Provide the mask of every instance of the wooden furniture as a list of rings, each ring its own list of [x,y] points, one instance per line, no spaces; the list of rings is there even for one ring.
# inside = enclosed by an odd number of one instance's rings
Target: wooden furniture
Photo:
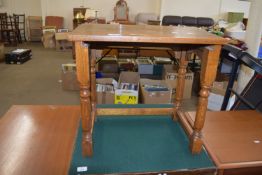
[[[10,175],[23,174],[32,175],[39,174],[37,175],[58,174],[68,174],[75,138],[77,133],[77,129],[79,125],[79,114],[80,112],[79,107],[75,106],[13,106],[0,120],[0,142],[1,140],[0,149],[0,175]]]
[[[249,109],[262,111],[262,92],[261,94],[262,79],[261,74],[262,76],[262,62],[245,51],[244,51],[237,47],[228,44],[223,47],[221,54],[221,63],[219,64],[222,64],[224,59],[226,59],[231,62],[232,62],[232,69],[231,69],[229,81],[227,86],[225,96],[222,105],[221,110],[226,110],[226,109],[228,105],[231,94],[232,93],[236,95],[238,97],[234,104],[231,108],[231,110],[240,110]],[[240,94],[233,89],[234,83],[237,78],[238,71],[241,64],[242,64],[248,67],[253,70],[254,70],[254,74],[253,76],[249,81],[249,82],[244,89]]]
[[[198,28],[190,27],[152,26],[154,25],[114,25],[92,24],[83,24],[73,31],[69,36],[69,40],[74,41],[76,54],[77,74],[80,85],[80,93],[81,111],[83,134],[82,140],[83,156],[91,156],[93,152],[92,133],[96,115],[145,115],[150,114],[154,115],[161,114],[173,114],[174,120],[179,119],[187,132],[193,130],[189,135],[192,153],[200,153],[202,146],[201,131],[204,125],[205,117],[207,106],[209,91],[211,85],[215,78],[219,57],[221,45],[227,43],[226,39],[216,36]],[[150,47],[158,48],[160,47],[171,48],[172,50],[180,60],[176,99],[174,104],[174,108],[159,109],[139,108],[128,108],[120,110],[116,108],[96,108],[96,81],[95,76],[96,54],[95,49],[101,49],[115,46]],[[201,88],[199,100],[197,108],[196,119],[193,127],[185,120],[185,116],[181,105],[182,101],[186,70],[188,60],[193,52],[196,52],[202,60],[201,77]]]
[[[73,29],[74,29],[79,25],[85,22],[84,19],[84,18],[86,11],[87,8],[83,7],[79,7],[81,8],[73,8]],[[82,14],[82,18],[79,18],[79,14]]]
[[[26,30],[25,23],[26,21],[25,14],[13,14],[15,25],[15,26],[18,31],[18,39],[20,43],[23,41],[27,41],[26,36],[26,32],[25,28]]]
[[[129,20],[129,9],[125,0],[118,0],[115,7],[114,8],[114,22],[128,22]]]
[[[51,26],[55,27],[56,30],[61,29],[64,27],[64,17],[58,16],[46,16],[45,19],[45,26]]]
[[[28,26],[29,40],[32,41],[41,41],[42,35],[42,17],[40,16],[28,16]]]
[[[4,61],[5,59],[5,50],[4,43],[0,42],[0,63]]]
[[[207,112],[206,117],[206,123],[203,129],[203,139],[205,147],[211,156],[219,170],[218,173],[220,175],[244,175],[248,174],[257,175],[262,174],[262,114],[254,110],[245,110],[243,111],[231,111],[211,112]],[[193,126],[195,119],[195,112],[189,112],[187,116],[187,120],[189,121],[191,126]]]
[[[16,46],[18,42],[18,30],[15,25],[15,21],[13,17],[14,16],[8,16],[7,13],[2,13],[0,16],[0,23],[1,39],[5,44],[13,46]]]

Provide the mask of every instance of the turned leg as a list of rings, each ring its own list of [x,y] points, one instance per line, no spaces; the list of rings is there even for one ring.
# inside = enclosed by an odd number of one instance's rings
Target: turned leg
[[[90,73],[89,50],[88,45],[83,43],[84,42],[75,42],[76,59],[77,71],[77,76],[80,86],[80,105],[81,109],[82,129],[82,152],[83,156],[92,156],[93,152],[92,139],[92,127],[91,104],[90,100],[91,96],[90,85]]]
[[[221,47],[220,45],[215,45],[215,46],[204,48],[202,52],[201,65],[201,74],[200,78],[201,88],[199,95],[200,95],[197,108],[195,121],[194,124],[193,128],[193,132],[190,139],[191,145],[191,149],[192,153],[200,153],[202,148],[202,144],[203,144],[201,137],[201,131],[204,125],[206,112],[207,110],[208,99],[210,88],[214,80],[216,75],[219,58]]]
[[[96,71],[95,69],[96,63],[96,50],[92,49],[91,52],[91,102],[92,106],[91,109],[92,113],[91,111],[92,121],[92,128],[93,130],[95,119],[96,121],[96,73],[95,75]]]
[[[185,82],[185,78],[187,70],[186,69],[188,64],[187,55],[186,51],[182,51],[179,55],[180,58],[179,62],[178,79],[177,83],[175,99],[174,110],[173,120],[176,120],[176,111],[180,109],[183,97]]]

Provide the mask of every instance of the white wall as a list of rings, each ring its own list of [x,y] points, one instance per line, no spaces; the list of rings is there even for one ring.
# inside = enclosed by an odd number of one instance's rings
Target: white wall
[[[165,15],[171,15],[186,16],[207,17],[211,17],[216,20],[222,18],[226,19],[227,17],[227,12],[243,12],[245,13],[245,17],[248,17],[248,13],[250,5],[250,2],[245,2],[237,0],[185,0],[162,0],[161,8],[160,15],[161,13],[161,18]]]
[[[222,17],[226,19],[227,17],[227,12],[244,12],[245,15],[243,16],[246,18],[248,18],[249,14],[250,2],[245,1],[233,0],[222,0],[221,8],[220,12]]]
[[[60,0],[41,0],[42,2],[42,6],[43,16],[47,15],[51,15],[62,16],[66,19],[65,22],[65,27],[69,28],[71,29],[73,25],[72,23],[73,17],[73,8],[79,7],[82,6],[87,7],[98,10],[98,16],[102,17],[106,17],[107,21],[113,20],[113,16],[114,14],[113,9],[117,1],[118,0],[74,0],[70,1]],[[129,7],[129,11],[130,19],[133,21],[137,13],[144,12],[153,12],[159,14],[160,2],[160,0],[126,0]]]
[[[41,16],[42,12],[41,11],[41,0],[2,0],[2,6],[0,6],[0,12],[6,12],[10,14],[16,13],[19,14],[24,14],[27,16]]]
[[[161,9],[161,18],[166,15],[189,16],[214,17],[216,17],[217,19],[219,8],[219,0],[162,0]]]
[[[128,4],[130,11],[130,19],[133,21],[137,13],[144,12],[152,12],[163,15],[195,16],[202,16],[211,17],[215,19],[223,18],[227,18],[226,12],[231,11],[239,11],[245,12],[245,16],[248,17],[248,11],[250,3],[237,0],[171,0],[126,0]],[[99,12],[98,15],[102,17],[106,17],[107,21],[113,20],[113,8],[118,0],[3,0],[3,4],[0,8],[0,12],[17,13],[24,13],[28,16],[43,16],[43,18],[48,15],[63,16],[65,20],[65,27],[72,29],[73,12],[73,8],[82,6],[92,8],[100,11]]]

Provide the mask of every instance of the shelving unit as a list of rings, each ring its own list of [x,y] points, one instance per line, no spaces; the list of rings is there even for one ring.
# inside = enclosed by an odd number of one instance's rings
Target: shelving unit
[[[42,17],[40,16],[29,16],[28,19],[28,31],[29,41],[41,41],[42,33]]]

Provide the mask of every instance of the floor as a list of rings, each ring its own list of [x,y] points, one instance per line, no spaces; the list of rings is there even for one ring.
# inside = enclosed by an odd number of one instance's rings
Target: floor
[[[61,73],[61,64],[66,63],[73,63],[72,54],[69,52],[61,52],[51,49],[47,49],[43,48],[42,43],[25,43],[27,44],[20,45],[16,48],[29,48],[32,49],[32,59],[25,63],[21,65],[13,65],[5,64],[4,62],[0,63],[0,116],[2,116],[12,105],[17,104],[23,105],[32,104],[54,104],[72,105],[79,104],[79,96],[77,91],[68,91],[62,90],[61,85],[60,79]],[[15,49],[15,48],[5,47],[5,53],[9,50]]]
[[[65,52],[57,51],[53,49],[47,49],[43,48],[42,43],[37,43],[26,43],[18,46],[17,48],[28,48],[32,49],[32,59],[25,63],[21,65],[13,65],[5,64],[4,62],[0,63],[0,117],[13,105],[43,105],[47,104],[56,105],[74,105],[79,104],[79,93],[76,91],[66,91],[61,88],[61,83],[60,79],[61,73],[61,64],[66,63],[71,63],[75,61],[73,61],[71,52]],[[197,97],[193,96],[191,100],[184,100],[184,107],[188,110],[195,110],[196,103],[197,101]],[[16,48],[10,47],[6,47],[5,52]]]

